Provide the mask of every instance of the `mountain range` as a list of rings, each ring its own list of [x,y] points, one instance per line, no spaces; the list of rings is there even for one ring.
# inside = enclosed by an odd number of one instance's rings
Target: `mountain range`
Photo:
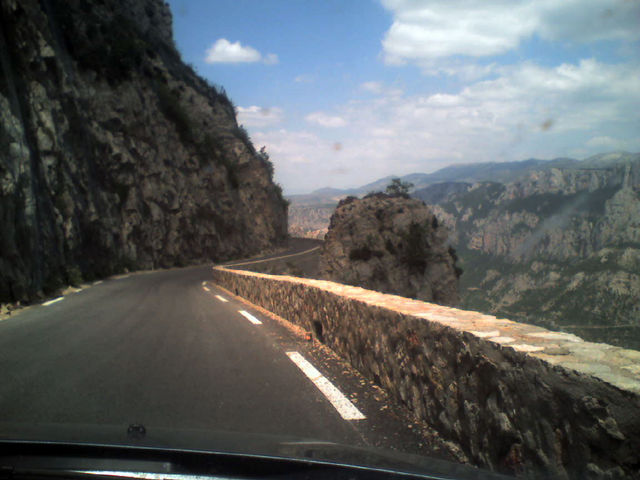
[[[412,192],[437,183],[450,182],[466,182],[495,181],[505,183],[509,182],[530,171],[548,168],[597,168],[613,164],[629,155],[627,152],[613,152],[595,155],[584,160],[579,160],[563,157],[550,160],[531,159],[507,162],[491,162],[471,163],[448,166],[431,173],[415,173],[402,176],[388,176],[358,187],[346,189],[339,189],[328,187],[321,188],[306,194],[290,195],[286,197],[293,203],[297,205],[337,202],[341,198],[351,195],[358,196],[375,191],[383,191],[393,178],[399,178],[403,181],[413,184]]]

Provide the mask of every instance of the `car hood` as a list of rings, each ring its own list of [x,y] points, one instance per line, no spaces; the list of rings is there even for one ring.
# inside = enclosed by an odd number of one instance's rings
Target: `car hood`
[[[101,447],[123,447],[129,449],[150,449],[166,451],[200,452],[204,453],[290,459],[356,466],[427,475],[439,475],[444,478],[469,479],[485,478],[489,479],[506,477],[465,465],[434,458],[366,447],[358,447],[311,439],[276,435],[191,429],[142,428],[125,425],[110,426],[54,424],[34,425],[0,423],[0,443],[25,443],[96,446]]]

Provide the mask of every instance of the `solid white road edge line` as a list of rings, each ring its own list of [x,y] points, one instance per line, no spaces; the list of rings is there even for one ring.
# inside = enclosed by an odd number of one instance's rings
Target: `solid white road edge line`
[[[255,317],[249,313],[243,310],[240,310],[239,313],[249,320],[252,323],[256,325],[260,325],[263,323]]]
[[[215,295],[215,299],[216,298],[220,301],[224,303],[227,303],[228,301],[227,299],[220,295]]]
[[[205,286],[201,287],[206,291],[208,292],[211,290],[207,287]]]
[[[61,296],[43,303],[42,305],[44,306],[48,306],[63,300],[65,298]]]
[[[353,404],[349,399],[348,399],[310,363],[297,351],[285,352],[289,357],[315,385],[325,396],[338,412],[344,420],[361,420],[366,418]]]

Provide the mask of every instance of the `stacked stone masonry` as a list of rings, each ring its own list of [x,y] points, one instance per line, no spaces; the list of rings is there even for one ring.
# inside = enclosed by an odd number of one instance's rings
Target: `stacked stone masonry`
[[[213,273],[216,284],[306,329],[410,410],[415,417],[435,428],[445,439],[457,443],[472,464],[504,472],[518,473],[529,478],[549,475],[553,478],[640,478],[640,352],[606,345],[585,342],[578,337],[479,313],[446,307],[326,281],[263,274],[215,267]]]

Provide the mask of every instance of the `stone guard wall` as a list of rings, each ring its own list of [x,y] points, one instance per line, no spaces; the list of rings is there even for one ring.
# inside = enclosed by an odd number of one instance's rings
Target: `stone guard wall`
[[[214,282],[234,293],[310,331],[363,374],[377,383],[421,420],[435,428],[445,438],[458,444],[473,464],[505,472],[524,472],[528,477],[539,471],[559,478],[640,478],[640,352],[585,342],[574,336],[484,315],[324,281],[238,271],[214,267]]]

